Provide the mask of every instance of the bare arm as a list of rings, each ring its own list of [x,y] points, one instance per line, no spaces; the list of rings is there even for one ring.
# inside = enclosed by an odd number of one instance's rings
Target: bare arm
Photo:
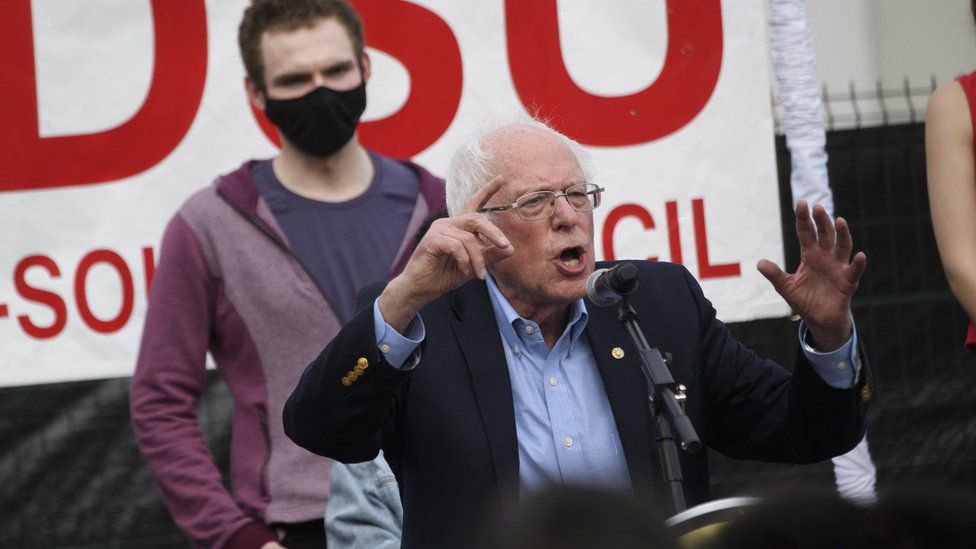
[[[971,318],[976,320],[976,166],[974,162],[973,131],[967,98],[958,81],[938,87],[928,103],[926,126],[927,181],[933,226],[941,258],[951,289]]]

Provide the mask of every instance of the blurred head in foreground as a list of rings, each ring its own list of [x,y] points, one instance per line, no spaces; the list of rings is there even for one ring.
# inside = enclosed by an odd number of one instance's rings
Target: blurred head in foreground
[[[941,548],[969,548],[976,542],[976,501],[972,493],[915,488],[881,492],[875,504],[858,504],[842,499],[833,491],[803,491],[771,496],[749,511],[742,519],[729,523],[706,547],[710,549],[737,549],[768,547],[789,549],[840,548],[863,549],[867,548],[908,549],[936,547]]]
[[[662,525],[662,515],[652,510],[641,507],[632,497],[591,488],[571,486],[555,486],[523,500],[518,510],[510,510],[490,519],[470,546],[481,549],[505,547],[511,549],[619,549],[673,548],[678,547]]]

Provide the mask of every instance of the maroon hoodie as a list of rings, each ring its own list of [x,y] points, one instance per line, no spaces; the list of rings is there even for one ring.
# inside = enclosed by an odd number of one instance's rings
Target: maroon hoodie
[[[172,219],[165,231],[153,284],[130,399],[133,426],[140,447],[173,518],[197,547],[255,547],[277,538],[267,524],[300,522],[323,518],[331,462],[298,447],[283,435],[281,409],[304,369],[341,328],[339,320],[309,274],[289,250],[287,241],[250,178],[250,161],[190,198]],[[204,388],[206,358],[208,351],[232,396],[234,406],[231,451],[231,479],[233,494],[227,492],[205,442],[194,407]],[[418,230],[444,208],[444,182],[413,163],[407,163],[420,176],[420,192],[396,259],[388,272],[391,278],[401,271],[414,247]]]

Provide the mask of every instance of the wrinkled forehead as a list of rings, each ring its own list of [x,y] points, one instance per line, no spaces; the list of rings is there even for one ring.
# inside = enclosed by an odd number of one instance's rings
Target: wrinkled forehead
[[[502,189],[505,194],[516,194],[532,190],[558,190],[572,184],[585,182],[585,175],[576,157],[568,147],[558,136],[538,128],[526,126],[511,126],[497,130],[486,137],[484,146],[491,159],[489,166],[493,174],[504,177],[506,182]]]

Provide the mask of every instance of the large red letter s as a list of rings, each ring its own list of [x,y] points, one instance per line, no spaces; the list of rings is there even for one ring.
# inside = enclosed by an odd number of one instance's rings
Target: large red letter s
[[[644,90],[627,96],[601,97],[582,90],[574,83],[566,68],[560,45],[557,0],[506,0],[506,18],[508,53],[514,84],[521,100],[530,110],[539,109],[540,114],[551,118],[558,129],[585,144],[600,146],[619,146],[643,143],[664,137],[683,127],[701,111],[713,92],[720,72],[723,46],[723,32],[720,0],[667,0],[668,43],[664,66],[658,79]]]
[[[399,111],[389,117],[361,124],[359,131],[364,144],[390,156],[405,158],[421,152],[436,142],[452,122],[460,102],[462,89],[462,62],[459,46],[449,26],[436,14],[416,4],[399,0],[352,0],[361,15],[367,30],[368,45],[394,56],[406,67],[410,74],[411,87],[407,101]]]
[[[116,128],[87,135],[40,138],[38,131],[38,115],[31,10],[31,0],[13,0],[6,3],[0,22],[0,36],[5,37],[5,52],[0,58],[0,103],[5,106],[4,122],[0,127],[0,191],[80,185],[121,179],[141,172],[157,164],[179,144],[194,119],[202,96],[207,71],[207,32],[204,0],[184,0],[179,2],[152,0],[155,57],[151,83],[146,99],[134,116]]]

